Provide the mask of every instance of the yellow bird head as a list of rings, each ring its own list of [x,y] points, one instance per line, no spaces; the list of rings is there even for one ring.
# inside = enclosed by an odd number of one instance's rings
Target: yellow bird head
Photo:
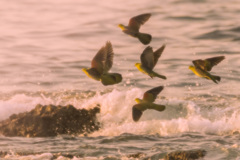
[[[90,78],[94,79],[98,81],[100,81],[100,74],[92,68],[88,69],[90,68],[82,68],[82,71]]]
[[[195,71],[195,67],[193,66],[189,66],[189,69],[193,71],[194,69]]]
[[[142,71],[141,63],[135,63],[135,65],[137,68],[138,69],[141,71]]]
[[[85,74],[89,73],[87,71],[87,68],[82,68],[82,70]]]
[[[82,68],[82,70],[88,77],[92,78],[90,74],[91,73],[89,73],[87,68]]]
[[[143,101],[141,99],[137,98],[135,100],[137,103],[141,103]]]
[[[121,24],[120,24],[117,26],[123,30],[125,29],[125,26]]]
[[[141,65],[141,63],[135,63],[136,68],[137,67],[140,67]]]

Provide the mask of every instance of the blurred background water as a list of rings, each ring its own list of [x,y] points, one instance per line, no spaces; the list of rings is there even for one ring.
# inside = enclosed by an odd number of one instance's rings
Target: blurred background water
[[[9,152],[4,159],[51,159],[54,153],[71,154],[76,159],[128,159],[127,155],[138,153],[143,153],[143,158],[162,159],[166,153],[177,150],[204,149],[208,152],[205,159],[240,159],[239,123],[240,117],[239,113],[240,67],[239,49],[240,35],[240,1],[236,0],[174,0],[164,1],[144,0],[132,1],[122,0],[118,1],[104,0],[100,1],[76,0],[44,0],[40,1],[32,0],[12,0],[0,2],[0,120],[4,120],[12,114],[32,110],[37,103],[61,105],[72,104],[76,107],[89,109],[97,104],[101,104],[101,113],[97,116],[103,128],[85,137],[81,136],[69,137],[61,136],[53,138],[38,138],[0,137],[0,151]],[[143,13],[152,13],[151,18],[142,26],[140,30],[153,36],[150,46],[155,50],[165,43],[166,47],[154,70],[159,73],[167,76],[167,81],[156,78],[152,79],[139,72],[134,64],[140,61],[140,56],[145,47],[137,39],[127,36],[116,26],[120,23],[127,24],[130,18]],[[91,61],[99,49],[105,45],[106,41],[111,41],[115,55],[113,67],[110,72],[117,72],[122,74],[123,82],[113,86],[104,86],[100,83],[88,78],[80,69],[84,67],[90,67]],[[147,110],[138,123],[133,122],[131,115],[131,108],[135,104],[134,99],[142,96],[145,91],[160,85],[166,86],[155,102],[166,105],[166,110],[162,112]],[[227,58],[214,68],[211,72],[222,77],[221,83],[216,84],[209,80],[197,77],[188,68],[192,60],[213,57],[223,55]],[[17,152],[25,153],[24,156],[16,156]]]

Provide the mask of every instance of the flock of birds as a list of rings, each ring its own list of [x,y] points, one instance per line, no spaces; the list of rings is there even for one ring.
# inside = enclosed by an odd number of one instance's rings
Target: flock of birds
[[[111,68],[113,64],[113,60],[114,54],[111,42],[107,41],[105,46],[100,49],[92,60],[91,64],[91,68],[83,68],[82,71],[89,77],[95,80],[100,81],[104,85],[112,85],[120,83],[122,80],[122,75],[118,73],[110,73],[108,72]],[[165,49],[165,45],[163,45],[155,51],[149,46],[145,48],[140,57],[141,63],[136,63],[135,65],[139,71],[151,77],[151,78],[156,77],[163,79],[167,79],[166,76],[158,74],[153,69],[157,63],[159,58]],[[153,109],[159,111],[165,110],[165,106],[153,103],[157,97],[158,94],[163,90],[164,86],[159,86],[149,90],[145,92],[142,99],[137,98],[134,100],[138,103],[132,107],[132,117],[134,121],[138,121],[146,109]],[[220,63],[226,57],[222,56],[215,57],[204,59],[199,59],[192,61],[193,65],[188,67],[192,72],[198,76],[211,80],[215,83],[220,83],[221,77],[213,75],[208,72],[211,71],[212,67]],[[150,12],[145,14],[142,14],[131,18],[127,26],[120,24],[118,25],[122,30],[125,33],[133,37],[138,38],[139,41],[145,45],[149,44],[153,38],[150,34],[144,33],[139,32],[140,26],[144,24],[151,16]]]

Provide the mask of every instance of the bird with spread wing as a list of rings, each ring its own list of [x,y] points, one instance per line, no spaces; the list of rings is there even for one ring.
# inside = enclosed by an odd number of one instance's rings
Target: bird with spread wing
[[[122,29],[122,31],[125,33],[131,36],[139,39],[139,41],[145,45],[149,44],[151,42],[152,36],[150,34],[144,33],[139,32],[140,26],[144,24],[151,16],[151,14],[149,13],[145,13],[147,14],[142,14],[131,18],[129,21],[128,25],[126,26],[122,24],[117,25]]]
[[[132,108],[132,117],[135,122],[137,122],[140,118],[145,110],[149,109],[153,109],[158,111],[162,111],[165,110],[165,107],[166,106],[153,103],[157,97],[158,94],[162,91],[164,87],[163,86],[160,86],[153,88],[145,92],[143,96],[143,99],[136,98],[135,100],[137,103]]]
[[[193,62],[194,66],[189,66],[189,69],[192,70],[193,73],[200,77],[201,77],[211,80],[215,83],[218,84],[216,83],[220,82],[221,78],[220,76],[213,75],[208,72],[211,71],[213,67],[214,66],[218,64],[223,60],[226,58],[223,56],[217,56],[219,57],[215,57],[204,59],[205,60],[200,59],[192,61],[192,64]]]
[[[154,53],[152,47],[149,46],[145,48],[143,52],[140,57],[141,63],[136,63],[135,65],[138,69],[138,70],[147,75],[151,77],[151,78],[156,77],[164,79],[168,79],[165,77],[167,76],[161,75],[153,71],[153,69],[157,63],[159,58],[161,55],[165,47],[165,45],[161,45],[163,46],[158,49]]]
[[[91,64],[91,68],[83,68],[82,71],[89,77],[95,80],[100,81],[101,81],[103,85],[111,85],[119,83],[122,81],[122,75],[118,73],[110,73],[108,72],[111,68],[113,64],[113,60],[114,54],[111,42],[107,41],[105,46],[104,46],[100,49],[92,60]]]

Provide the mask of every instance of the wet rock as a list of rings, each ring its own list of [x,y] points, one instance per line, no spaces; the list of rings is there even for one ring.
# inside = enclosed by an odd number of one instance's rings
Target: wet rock
[[[169,153],[164,157],[164,160],[193,160],[201,158],[205,156],[206,155],[206,151],[204,150],[190,150],[188,151],[177,151]]]
[[[131,154],[126,157],[130,158],[143,158],[147,155],[143,153],[134,153],[136,154]]]
[[[44,106],[39,104],[34,109],[29,112],[26,112],[18,114],[14,114],[9,117],[9,119],[0,122],[0,134],[7,136],[13,136],[36,137],[41,137],[56,136],[60,134],[70,134],[68,135],[77,134],[81,134],[90,133],[99,129],[100,124],[96,120],[96,114],[100,112],[99,106],[89,110],[83,109],[77,109],[71,105],[64,106],[46,105]]]
[[[0,151],[0,158],[4,158],[8,153],[6,152]]]

